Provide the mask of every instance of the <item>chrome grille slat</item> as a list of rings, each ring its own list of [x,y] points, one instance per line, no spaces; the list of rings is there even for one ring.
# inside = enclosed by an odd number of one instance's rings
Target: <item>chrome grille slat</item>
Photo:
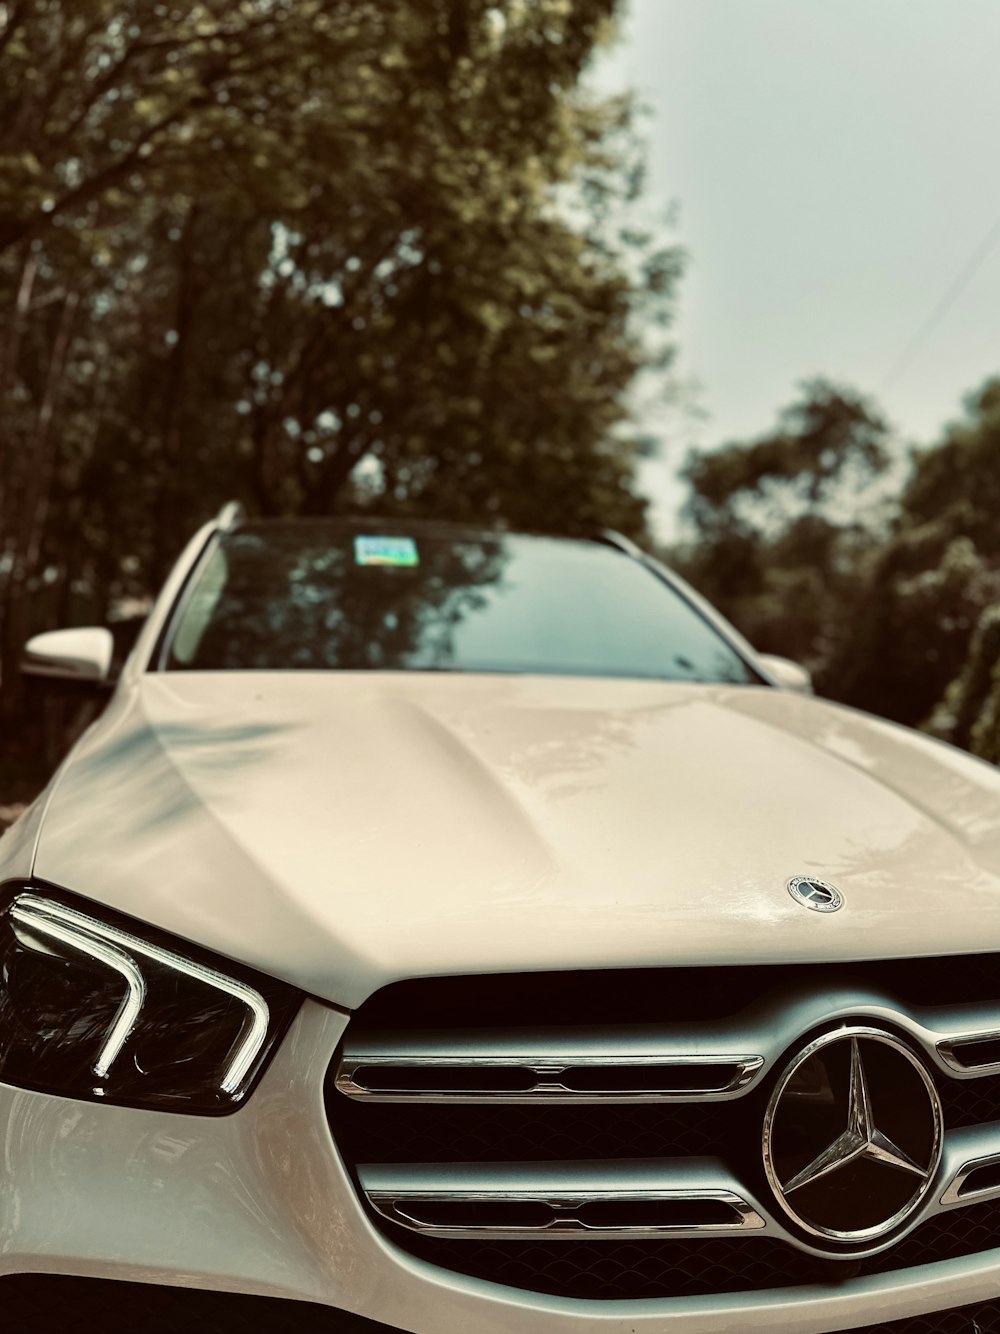
[[[754,1054],[627,1056],[611,1051],[582,1055],[564,1055],[560,1061],[531,1055],[429,1056],[404,1050],[388,1056],[347,1047],[338,1069],[335,1083],[339,1092],[356,1099],[389,1102],[517,1103],[542,1100],[552,1103],[695,1101],[737,1096],[753,1082],[764,1066],[764,1057]],[[599,1079],[588,1088],[573,1088],[570,1081],[573,1071],[613,1071],[621,1077],[621,1085],[601,1088]],[[421,1083],[415,1087],[376,1078],[380,1070],[391,1072],[409,1071],[441,1075],[440,1087]],[[518,1088],[488,1087],[487,1074],[502,1072],[521,1075]],[[465,1082],[448,1088],[445,1072],[452,1077],[465,1073]],[[647,1077],[662,1071],[662,1088]],[[628,1087],[628,1072],[635,1071],[635,1087]],[[646,1087],[638,1076],[646,1076]]]
[[[477,1238],[528,1240],[539,1237],[581,1239],[723,1236],[741,1231],[762,1231],[767,1225],[758,1207],[721,1163],[710,1160],[691,1160],[596,1164],[360,1165],[357,1173],[370,1203],[388,1220],[425,1235],[448,1239]],[[540,1220],[532,1225],[503,1223],[503,1210],[512,1206],[535,1206]],[[461,1207],[472,1221],[456,1224],[435,1218],[428,1206]],[[586,1216],[600,1206],[611,1207],[621,1221],[600,1223]],[[653,1223],[648,1220],[649,1205],[669,1206],[670,1219]]]
[[[1000,1121],[986,1125],[955,1130],[946,1137],[941,1172],[942,1180],[949,1183],[940,1198],[940,1207],[951,1208],[1000,1199]],[[976,1174],[995,1168],[995,1181],[988,1184],[977,1184]]]
[[[938,1054],[958,1077],[973,1078],[1000,1073],[1000,1029],[982,1032],[972,1032],[937,1043]],[[994,1060],[974,1060],[972,1055],[976,1048],[990,1047]]]
[[[337,1091],[352,1099],[386,1102],[526,1103],[715,1101],[739,1098],[756,1085],[791,1042],[814,1025],[866,1018],[890,1023],[903,1030],[941,1071],[962,1080],[1000,1073],[1000,1060],[978,1065],[961,1060],[961,1048],[1000,1040],[1000,1007],[973,1006],[931,1011],[904,1008],[883,993],[844,986],[822,996],[808,992],[770,997],[728,1020],[699,1025],[526,1031],[463,1031],[348,1034],[335,1077]],[[616,1074],[606,1087],[574,1088],[568,1074],[603,1068]],[[378,1083],[378,1071],[414,1071],[413,1082]],[[499,1085],[498,1075],[522,1074],[517,1087]],[[630,1068],[637,1072],[636,1086],[629,1088],[624,1077]],[[665,1086],[657,1088],[649,1076],[662,1070]],[[443,1075],[438,1087],[431,1077],[436,1070]]]

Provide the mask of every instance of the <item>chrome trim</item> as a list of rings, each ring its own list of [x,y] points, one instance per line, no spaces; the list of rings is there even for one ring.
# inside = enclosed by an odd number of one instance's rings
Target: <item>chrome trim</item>
[[[45,935],[95,959],[118,972],[126,981],[128,991],[93,1069],[96,1076],[106,1077],[139,1019],[147,985],[134,955],[142,956],[233,997],[247,1008],[248,1014],[237,1048],[219,1083],[222,1091],[233,1094],[239,1090],[267,1038],[270,1011],[264,998],[249,985],[95,919],[76,910],[33,893],[26,893],[16,896],[10,909],[12,919],[30,932]]]
[[[1000,1042],[1000,1029],[966,1034],[960,1036],[937,1042],[937,1052],[948,1067],[960,1076],[969,1077],[981,1077],[986,1075],[1000,1073],[1000,1060],[989,1062],[971,1064],[960,1060],[956,1049],[979,1042]]]
[[[940,1199],[941,1205],[946,1207],[980,1202],[1000,1197],[1000,1181],[994,1186],[966,1191],[962,1190],[969,1177],[980,1168],[993,1167],[1000,1169],[1000,1151],[987,1157],[968,1161],[955,1176]]]
[[[838,888],[816,877],[797,875],[787,881],[786,887],[791,897],[802,906],[821,913],[831,913],[839,910],[844,904],[844,895]]]
[[[938,1201],[942,1208],[953,1208],[1000,1198],[1000,1173],[997,1186],[967,1190],[963,1189],[968,1181],[978,1169],[992,1167],[1000,1168],[1000,1121],[979,1126],[964,1127],[952,1131],[946,1136],[941,1174],[941,1179],[948,1183]]]
[[[744,1091],[756,1078],[765,1064],[762,1055],[622,1055],[620,1050],[545,1058],[538,1054],[480,1055],[476,1056],[409,1054],[404,1044],[390,1055],[347,1048],[340,1062],[335,1079],[336,1089],[350,1098],[372,1102],[409,1103],[519,1104],[543,1100],[550,1104],[700,1101],[732,1097]],[[527,1087],[519,1090],[476,1089],[472,1082],[469,1088],[372,1089],[358,1078],[359,1070],[398,1067],[426,1070],[467,1070],[472,1074],[481,1070],[524,1070]],[[700,1084],[658,1090],[646,1088],[573,1089],[559,1079],[569,1071],[602,1068],[680,1071],[714,1066],[735,1069],[735,1073],[708,1087]]]
[[[571,1030],[563,1029],[400,1032],[348,1031],[335,1077],[336,1088],[346,1096],[361,1100],[391,1102],[457,1102],[490,1104],[532,1102],[708,1102],[742,1097],[785,1059],[785,1054],[805,1033],[842,1024],[885,1025],[911,1042],[943,1076],[966,1080],[1000,1072],[1000,1064],[966,1068],[955,1059],[954,1047],[964,1041],[1000,1039],[1000,1002],[927,1009],[902,1005],[887,993],[852,982],[846,965],[844,982],[816,992],[805,985],[777,990],[723,1021]],[[485,1069],[517,1066],[538,1077],[524,1091],[404,1089],[388,1092],[369,1089],[356,1073],[366,1065]],[[561,1071],[591,1065],[679,1068],[714,1064],[740,1067],[735,1076],[710,1087],[649,1091],[648,1087],[632,1090],[567,1090],[558,1077]]]
[[[93,1073],[100,1079],[105,1079],[136,1024],[145,1001],[146,985],[141,972],[129,955],[111,943],[83,936],[76,926],[66,926],[54,913],[51,919],[25,894],[11,904],[10,914],[15,933],[21,943],[32,949],[40,948],[33,938],[36,933],[46,936],[103,964],[120,975],[126,984],[126,991],[104,1043],[92,1067]]]
[[[721,1164],[709,1158],[615,1163],[407,1165],[362,1165],[357,1168],[362,1188],[375,1209],[388,1220],[423,1235],[454,1239],[478,1238],[528,1240],[541,1237],[592,1240],[610,1237],[645,1238],[722,1236],[766,1228],[761,1212]],[[585,1207],[603,1204],[640,1207],[653,1203],[665,1203],[678,1206],[721,1205],[731,1211],[733,1221],[651,1224],[643,1221],[601,1226],[578,1217]],[[430,1222],[418,1216],[421,1204],[541,1206],[552,1211],[550,1221],[536,1226],[491,1223],[454,1225]]]

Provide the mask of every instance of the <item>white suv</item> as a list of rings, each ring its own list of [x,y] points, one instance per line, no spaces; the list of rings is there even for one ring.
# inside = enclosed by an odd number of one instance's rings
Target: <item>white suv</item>
[[[0,1308],[11,1331],[409,1331],[419,1334],[698,1334],[875,1329],[901,1334],[1000,1330],[1000,904],[1000,774],[930,739],[783,687],[793,671],[760,657],[673,575],[619,539],[565,540],[375,521],[251,521],[229,509],[194,539],[167,583],[102,715],[0,847]],[[94,629],[43,634],[28,646],[27,670],[99,685],[109,673],[108,632]]]

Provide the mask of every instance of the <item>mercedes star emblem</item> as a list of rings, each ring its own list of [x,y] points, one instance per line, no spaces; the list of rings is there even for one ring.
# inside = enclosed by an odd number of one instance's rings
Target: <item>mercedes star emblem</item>
[[[942,1114],[939,1096],[928,1071],[914,1053],[896,1037],[879,1029],[856,1026],[831,1031],[810,1042],[791,1062],[776,1084],[764,1120],[763,1153],[766,1175],[780,1207],[806,1233],[840,1243],[863,1243],[886,1236],[913,1216],[936,1175],[942,1151]]]
[[[843,894],[835,887],[813,877],[797,876],[788,881],[787,886],[790,895],[798,902],[804,906],[818,912],[835,912],[843,905],[844,899]]]

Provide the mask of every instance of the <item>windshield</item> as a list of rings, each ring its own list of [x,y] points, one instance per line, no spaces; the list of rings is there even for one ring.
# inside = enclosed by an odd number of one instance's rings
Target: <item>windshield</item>
[[[196,578],[171,629],[161,663],[169,670],[386,670],[527,673],[745,683],[756,679],[739,656],[694,609],[651,571],[623,553],[598,543],[500,535],[450,535],[327,523],[251,524],[222,536]]]

